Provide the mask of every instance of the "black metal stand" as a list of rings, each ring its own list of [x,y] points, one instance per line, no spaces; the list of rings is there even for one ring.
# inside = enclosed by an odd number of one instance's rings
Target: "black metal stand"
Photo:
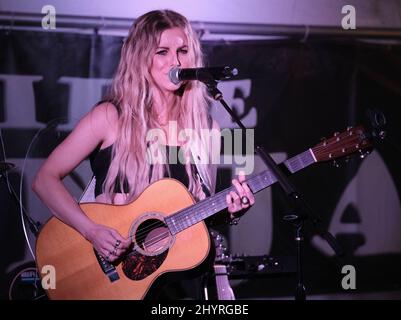
[[[39,233],[40,226],[41,226],[39,222],[36,222],[32,220],[32,219],[27,213],[24,207],[22,205],[21,209],[23,213],[24,218],[28,223],[30,229],[33,234],[37,237]],[[7,185],[7,187],[11,196],[17,205],[18,208],[20,205],[20,201],[14,189],[7,179],[5,181]],[[6,176],[7,172],[0,172],[0,180],[3,176],[6,179],[8,178]]]
[[[328,232],[323,230],[319,224],[321,219],[315,215],[299,194],[284,172],[279,167],[271,157],[261,146],[255,146],[255,153],[260,156],[269,170],[273,173],[280,185],[287,195],[295,210],[293,214],[285,215],[283,219],[293,225],[295,229],[295,239],[297,258],[297,283],[295,295],[296,300],[306,300],[306,292],[303,280],[303,229],[304,221],[311,220],[315,228],[320,236],[325,239],[335,252],[337,256],[342,256],[343,252],[336,239]],[[221,92],[217,87],[217,81],[211,79],[205,83],[211,96],[216,100],[220,102],[227,111],[242,130],[245,132],[246,128],[238,117],[230,108],[224,100]]]

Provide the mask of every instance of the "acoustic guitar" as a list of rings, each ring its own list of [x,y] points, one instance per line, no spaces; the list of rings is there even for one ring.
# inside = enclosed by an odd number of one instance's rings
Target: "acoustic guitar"
[[[97,203],[87,203],[79,205],[84,213],[95,222],[115,229],[122,235],[128,237],[132,240],[131,250],[117,263],[111,264],[93,250],[92,245],[75,230],[54,217],[45,224],[39,234],[36,247],[37,264],[39,271],[46,265],[52,265],[56,271],[56,288],[46,290],[50,299],[144,299],[156,281],[166,276],[193,269],[201,264],[207,258],[211,246],[211,242],[207,228],[203,220],[226,208],[226,196],[234,187],[227,188],[210,197],[196,203],[184,185],[173,179],[166,178],[158,181],[147,187],[135,201],[126,205],[113,205]],[[291,174],[318,162],[333,160],[371,147],[371,143],[362,127],[347,128],[347,130],[321,142],[314,147],[282,163]],[[246,181],[254,194],[276,183],[276,178],[268,169],[250,178]]]

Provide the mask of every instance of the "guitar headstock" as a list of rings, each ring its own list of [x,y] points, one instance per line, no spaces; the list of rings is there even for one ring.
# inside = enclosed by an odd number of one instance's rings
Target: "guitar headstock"
[[[311,149],[314,155],[317,162],[321,162],[330,161],[350,155],[355,153],[359,153],[362,158],[369,153],[369,149],[372,147],[372,143],[370,139],[370,134],[364,130],[362,126],[354,127],[348,127],[347,130],[341,133],[336,132],[332,137],[327,139],[323,138],[321,142]]]

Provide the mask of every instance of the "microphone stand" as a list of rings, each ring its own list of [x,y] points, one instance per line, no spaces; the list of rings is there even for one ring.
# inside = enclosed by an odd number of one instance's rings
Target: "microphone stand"
[[[297,268],[297,284],[295,294],[295,300],[305,300],[306,298],[304,281],[303,276],[303,248],[304,242],[303,231],[304,221],[310,220],[320,236],[327,241],[337,256],[341,257],[344,255],[343,251],[336,239],[327,231],[323,230],[320,225],[321,219],[315,215],[285,174],[275,162],[269,154],[260,146],[256,146],[254,153],[259,155],[267,167],[274,175],[282,188],[288,197],[290,202],[294,208],[294,213],[288,214],[283,217],[283,220],[292,224],[295,229],[295,237]],[[211,75],[209,80],[203,81],[207,87],[209,93],[215,101],[219,101],[226,110],[241,129],[244,134],[246,128],[240,120],[223,99],[223,95],[217,87],[217,82]]]
[[[39,230],[41,226],[39,222],[35,222],[26,211],[26,210],[23,205],[22,207],[21,205],[21,210],[23,214],[23,216],[28,223],[30,229],[34,236],[37,237],[39,233]],[[0,178],[5,177],[8,190],[13,199],[19,208],[20,204],[20,200],[14,189],[11,184],[7,179],[7,175],[6,171],[2,172],[0,170]]]

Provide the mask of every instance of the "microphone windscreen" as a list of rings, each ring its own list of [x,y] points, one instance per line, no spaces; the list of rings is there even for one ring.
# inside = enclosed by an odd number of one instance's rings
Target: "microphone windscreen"
[[[180,69],[177,67],[173,68],[169,71],[169,77],[171,82],[177,85],[178,84],[180,83],[179,77],[179,73]]]

